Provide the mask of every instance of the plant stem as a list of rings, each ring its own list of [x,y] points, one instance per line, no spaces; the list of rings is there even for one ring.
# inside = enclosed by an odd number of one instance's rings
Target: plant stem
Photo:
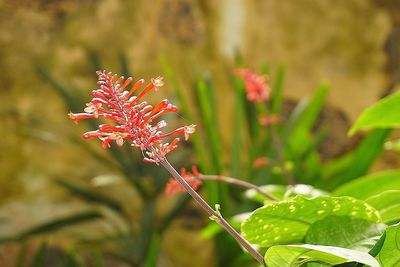
[[[278,201],[280,200],[269,193],[262,190],[258,186],[243,180],[238,179],[231,177],[224,176],[218,175],[207,175],[199,174],[198,176],[194,176],[200,180],[209,180],[220,181],[250,189],[254,190],[259,193],[271,200]]]
[[[258,262],[264,266],[264,260],[262,255],[246,240],[225,220],[220,213],[211,208],[207,202],[194,190],[174,168],[168,161],[166,158],[162,158],[159,163],[174,177],[177,181],[195,200],[211,217],[215,218],[215,221],[219,224],[240,243],[240,245],[252,255]]]

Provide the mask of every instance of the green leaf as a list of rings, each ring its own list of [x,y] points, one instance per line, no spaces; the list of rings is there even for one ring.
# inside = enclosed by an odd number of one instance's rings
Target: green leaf
[[[193,116],[189,108],[191,106],[185,98],[183,93],[184,89],[181,83],[178,81],[177,76],[170,65],[165,58],[161,58],[160,60],[167,81],[171,83],[175,90],[176,97],[179,102],[180,110],[187,120],[193,121]],[[201,139],[200,139],[199,135],[195,134],[191,138],[194,148],[196,152],[196,156],[198,157],[199,163],[204,170],[208,171],[208,163],[206,155],[205,148]]]
[[[329,216],[348,216],[355,219],[362,219],[373,222],[380,222],[379,214],[376,210],[363,201],[358,200],[350,197],[337,197],[321,196],[309,199],[302,196],[298,196],[293,199],[269,204],[254,211],[249,218],[242,223],[242,228],[243,236],[251,243],[265,247],[277,244],[285,244],[302,242],[309,228],[312,224]]]
[[[278,69],[275,79],[274,85],[270,102],[271,102],[271,112],[274,114],[280,114],[283,101],[283,93],[282,95],[284,81],[285,77],[285,66],[281,65]]]
[[[95,211],[86,211],[88,212],[83,212],[76,214],[64,217],[65,218],[58,218],[30,229],[24,232],[19,236],[26,237],[39,234],[43,234],[59,230],[65,227],[86,222],[102,218],[102,216],[99,212]]]
[[[107,196],[86,188],[76,185],[65,180],[59,179],[55,182],[61,186],[66,189],[72,194],[86,201],[102,205],[107,207],[115,211],[121,215],[124,216],[125,214],[123,209],[121,205],[115,200]]]
[[[71,110],[80,110],[84,104],[83,105],[84,102],[73,95],[70,90],[56,80],[49,72],[46,68],[41,65],[37,64],[35,66],[36,70],[41,77],[50,84],[55,91],[60,95]]]
[[[369,252],[369,254],[375,257],[378,255],[383,246],[384,242],[386,238],[386,230],[379,239],[371,249]]]
[[[80,267],[87,267],[87,266],[82,257],[76,252],[75,248],[72,247],[68,249],[68,258],[73,262],[73,266]]]
[[[364,200],[370,197],[381,193],[388,190],[400,190],[400,171],[396,170],[392,170],[390,171],[386,171],[373,174],[362,177],[347,183],[341,186],[334,191],[332,195],[339,196],[349,196]]]
[[[321,111],[327,95],[329,90],[328,86],[324,84],[321,84],[315,94],[309,103],[300,102],[296,108],[291,115],[285,130],[288,136],[288,141],[291,145],[291,149],[302,152],[304,147],[304,143],[298,143],[299,140],[304,141],[303,139],[308,137],[311,132],[313,126]]]
[[[44,243],[42,243],[40,247],[39,247],[35,253],[34,257],[29,267],[40,267],[44,264],[43,263],[45,257],[45,254],[47,249],[47,245]]]
[[[389,226],[386,230],[386,237],[383,245],[377,257],[382,267],[396,267],[400,266],[400,224],[395,224],[397,225]]]
[[[232,177],[238,177],[242,176],[243,169],[242,162],[243,162],[242,158],[244,154],[243,151],[246,147],[244,144],[243,130],[245,117],[244,110],[245,109],[243,101],[244,95],[244,88],[242,83],[239,78],[235,77],[233,83],[234,90],[235,94],[235,102],[234,106],[233,115],[232,143],[236,145],[232,145],[232,159],[231,163],[232,169],[231,173]]]
[[[384,223],[388,223],[400,219],[400,190],[388,190],[374,196],[372,196],[366,199],[366,202],[378,210]]]
[[[158,254],[159,256],[160,237],[158,236],[154,236],[149,247],[148,252],[146,256],[144,267],[155,267],[157,266]]]
[[[60,218],[54,219],[36,226],[24,231],[18,235],[4,238],[0,239],[0,243],[10,241],[16,240],[16,241],[24,239],[35,235],[46,234],[59,230],[65,227],[69,227],[78,224],[88,222],[93,220],[102,218],[102,216],[99,212],[95,211],[87,211]]]
[[[332,189],[344,183],[359,177],[365,175],[378,156],[379,156],[383,149],[385,140],[391,131],[389,130],[376,129],[369,133],[368,134],[357,147],[356,149],[351,152],[346,154],[338,159],[336,159],[323,166],[322,172],[323,180],[320,185],[328,189]]]
[[[353,249],[368,252],[374,245],[383,233],[387,225],[381,224],[375,224],[365,220],[359,219],[353,219],[347,216],[329,216],[316,222],[310,226],[305,238],[305,243],[313,244],[335,246]]]
[[[298,266],[303,266],[304,263],[311,262],[319,262],[326,263],[331,265],[340,264],[348,262],[357,262],[365,264],[372,267],[379,267],[378,263],[372,256],[367,253],[339,247],[304,244],[302,245],[272,246],[265,255],[265,262],[268,267]]]
[[[12,266],[17,267],[21,267],[25,266],[25,262],[28,254],[28,246],[26,242],[22,242],[18,245],[20,245],[19,251],[16,257],[15,264]]]
[[[128,59],[126,55],[123,51],[120,51],[119,56],[120,65],[121,75],[125,76],[123,77],[127,77],[131,76],[129,69],[129,64]]]
[[[206,78],[198,78],[196,82],[196,89],[200,111],[205,129],[209,146],[211,165],[211,171],[215,173],[221,173],[222,167],[221,138],[219,133],[217,115],[214,92],[210,80]],[[227,193],[227,186],[225,185],[205,182],[208,192],[208,199],[211,205],[219,203],[225,207],[225,209],[230,209],[226,200],[228,196]]]
[[[225,231],[224,230],[219,224],[213,222],[208,224],[205,228],[203,228],[200,234],[201,237],[205,239],[209,239],[214,237],[218,234]],[[251,213],[242,213],[236,215],[231,218],[227,219],[228,223],[236,230],[240,230],[241,224],[250,214]]]
[[[87,55],[92,66],[93,70],[93,72],[100,70],[101,70],[105,69],[103,68],[98,54],[95,50],[91,49],[87,49]]]
[[[219,135],[217,118],[217,114],[213,91],[210,82],[204,78],[199,78],[196,83],[196,87],[199,103],[200,109],[208,139],[210,146],[211,157],[212,159],[213,171],[217,173],[221,172],[221,156],[220,149],[221,139]]]
[[[375,104],[363,111],[362,113],[352,127],[349,132],[350,136],[361,129],[386,128],[400,128],[400,94],[399,92],[382,99]]]
[[[105,265],[103,257],[101,251],[97,250],[93,250],[95,251],[92,251],[91,256],[93,258],[94,264],[95,267],[105,267]]]
[[[345,172],[341,176],[337,177],[336,181],[340,184],[351,180],[366,174],[371,165],[380,154],[384,147],[385,140],[388,136],[391,130],[383,129],[376,129],[369,133],[357,147],[353,152],[352,159],[350,164]]]

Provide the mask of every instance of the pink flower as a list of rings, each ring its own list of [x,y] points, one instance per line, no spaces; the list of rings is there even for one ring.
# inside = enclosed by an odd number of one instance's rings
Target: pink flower
[[[98,81],[99,88],[92,91],[92,100],[86,106],[83,113],[68,113],[69,117],[76,123],[83,119],[102,118],[110,123],[99,125],[97,130],[87,132],[83,134],[83,139],[97,138],[101,140],[103,148],[109,148],[112,141],[115,141],[118,146],[122,146],[126,140],[133,146],[137,147],[146,152],[147,156],[143,161],[156,163],[165,158],[166,154],[175,149],[180,140],[177,136],[170,142],[165,141],[167,138],[179,135],[183,135],[187,141],[190,134],[194,133],[195,129],[195,125],[181,127],[169,133],[163,133],[162,130],[167,124],[164,120],[158,120],[161,116],[167,113],[177,111],[177,107],[172,104],[166,99],[162,101],[154,107],[146,102],[141,100],[144,95],[154,89],[156,92],[163,84],[163,77],[154,78],[137,96],[132,94],[145,84],[143,79],[136,82],[129,88],[128,87],[133,81],[132,76],[126,79],[105,71],[97,71]]]
[[[186,171],[186,169],[182,168],[181,171],[181,175],[185,180],[194,190],[198,190],[201,185],[202,185],[202,181],[199,179],[199,175],[200,175],[195,165],[192,168],[192,173]],[[173,178],[170,178],[166,186],[165,191],[165,195],[169,196],[175,193],[182,192],[186,192],[184,188]]]
[[[234,72],[235,75],[242,78],[244,82],[246,91],[246,96],[249,102],[260,103],[265,101],[269,99],[271,90],[267,82],[267,77],[263,75],[259,75],[247,69],[236,69]]]

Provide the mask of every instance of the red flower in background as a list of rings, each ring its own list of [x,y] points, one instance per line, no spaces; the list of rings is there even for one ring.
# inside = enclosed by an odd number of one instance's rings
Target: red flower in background
[[[246,96],[249,102],[260,103],[265,101],[269,99],[271,90],[267,82],[267,77],[263,75],[259,75],[247,69],[238,69],[234,71],[234,75],[241,77],[244,81],[246,92]]]
[[[198,190],[198,188],[202,185],[202,181],[198,178],[200,174],[199,173],[195,165],[192,168],[192,173],[186,171],[185,167],[181,169],[181,175],[185,180],[194,190]],[[170,178],[165,188],[165,195],[169,196],[175,193],[180,192],[186,192],[186,191],[174,178]]]
[[[279,116],[274,114],[270,114],[272,115],[260,115],[258,118],[259,124],[263,126],[268,126],[274,124],[280,120]]]
[[[169,133],[163,133],[161,129],[167,125],[166,121],[158,119],[164,114],[177,111],[177,107],[172,104],[166,99],[153,107],[144,101],[140,101],[142,97],[153,89],[157,91],[163,84],[162,76],[154,79],[136,96],[132,94],[145,83],[143,79],[137,81],[129,90],[128,87],[134,80],[130,77],[126,79],[122,76],[113,75],[104,71],[97,71],[99,88],[92,91],[92,100],[86,106],[83,113],[68,113],[69,117],[76,123],[83,119],[102,118],[112,123],[99,125],[98,129],[94,131],[90,131],[83,134],[83,139],[97,138],[101,140],[103,148],[109,148],[111,141],[115,141],[118,146],[122,146],[125,141],[129,141],[131,145],[137,147],[146,152],[147,156],[143,161],[158,163],[161,159],[165,158],[166,154],[175,149],[180,139],[176,138],[169,143],[164,141],[166,138],[178,135],[183,135],[186,141],[195,130],[195,125],[181,127]]]

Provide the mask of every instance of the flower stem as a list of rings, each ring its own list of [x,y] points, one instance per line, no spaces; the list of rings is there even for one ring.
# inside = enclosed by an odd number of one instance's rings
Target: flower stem
[[[262,255],[246,240],[225,220],[220,213],[211,208],[207,202],[194,190],[190,186],[178,172],[174,168],[168,161],[165,157],[158,162],[177,180],[177,181],[194,199],[211,217],[215,218],[215,221],[219,224],[240,243],[240,245],[252,255],[258,262],[264,266],[264,260]]]
[[[207,180],[220,181],[250,189],[254,190],[260,194],[271,200],[275,201],[279,201],[280,200],[269,193],[264,191],[258,187],[258,186],[243,180],[238,179],[231,177],[224,176],[218,175],[207,175],[199,174],[198,176],[194,176],[200,180]]]

